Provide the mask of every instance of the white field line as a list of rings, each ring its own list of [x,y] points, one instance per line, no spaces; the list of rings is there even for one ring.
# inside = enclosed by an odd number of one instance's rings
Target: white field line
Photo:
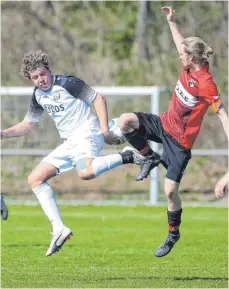
[[[135,228],[130,228],[124,227],[126,228],[120,227],[116,227],[116,226],[112,228],[110,227],[105,227],[101,228],[101,227],[102,226],[98,227],[92,226],[94,227],[79,228],[81,229],[75,230],[77,234],[83,231],[87,231],[85,232],[92,231],[96,231],[96,233],[99,229],[102,232],[135,232],[140,228],[134,227]],[[40,231],[44,231],[44,228],[42,227],[14,227],[13,229],[16,231],[36,231],[36,232]],[[142,229],[141,228],[141,232],[149,232],[153,233],[160,232],[161,230],[161,228],[157,229],[153,228],[144,229],[146,228]],[[215,232],[221,232],[221,228],[208,228],[208,231]]]
[[[100,230],[100,232],[135,232],[140,228],[136,227],[132,227],[134,228],[128,227],[124,227],[126,228],[114,226],[115,227],[107,227],[103,226],[103,228],[94,226],[93,227],[89,227],[81,228],[74,230],[77,234],[83,231],[96,231]],[[44,231],[44,228],[42,227],[34,227],[30,226],[32,227],[14,227],[12,228],[16,231]],[[141,227],[141,232],[157,232],[161,231],[161,229],[157,229],[155,230],[154,228],[142,229]]]
[[[159,219],[166,214],[162,213],[155,214],[155,213],[150,214],[132,213],[117,213],[119,214],[111,213],[91,213],[71,212],[61,212],[61,215],[65,217],[74,217],[93,218],[112,218],[116,219],[129,218],[139,218],[150,219],[154,218]],[[19,216],[42,216],[45,214],[41,211],[39,212],[29,211],[23,212],[19,211],[15,211],[11,210],[10,215]]]
[[[150,201],[133,201],[129,200],[125,201],[119,200],[90,200],[92,201],[86,200],[57,200],[58,205],[79,206],[85,206],[89,205],[100,206],[112,206],[117,205],[115,206],[134,207],[140,205],[150,206],[155,207],[164,207],[168,206],[166,201],[162,202],[158,202],[158,204],[157,205],[153,205],[148,202]],[[228,202],[219,202],[215,201],[217,202],[182,202],[182,207],[219,207],[228,208],[229,204]],[[6,198],[5,197],[7,204],[14,205],[23,205],[36,206],[40,203],[36,200],[14,200]]]
[[[166,212],[158,213],[140,214],[142,213],[120,213],[116,214],[112,213],[91,213],[71,212],[63,212],[60,214],[64,217],[85,218],[95,218],[110,219],[108,218],[115,219],[131,218],[144,219],[160,219],[166,215]],[[30,216],[41,216],[45,214],[41,211],[37,212],[27,210],[26,212],[16,211],[11,210],[10,215],[15,216],[21,216],[25,217]],[[217,215],[215,212],[208,212],[207,215],[205,213],[201,214],[196,214],[192,216],[192,220],[212,220],[213,217]],[[228,217],[217,217],[218,222],[219,221],[228,221]]]

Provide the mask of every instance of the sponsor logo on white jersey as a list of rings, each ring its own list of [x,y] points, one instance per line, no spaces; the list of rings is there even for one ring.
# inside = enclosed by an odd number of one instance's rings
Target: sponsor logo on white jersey
[[[183,86],[180,81],[179,79],[178,81],[175,89],[177,97],[186,105],[190,107],[193,107],[196,103],[198,101],[197,97],[192,96]]]

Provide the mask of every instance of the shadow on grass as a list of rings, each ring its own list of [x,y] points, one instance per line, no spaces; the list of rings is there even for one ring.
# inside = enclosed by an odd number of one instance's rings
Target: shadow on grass
[[[225,280],[225,281],[229,279],[225,277],[202,277],[196,276],[194,277],[185,277],[183,278],[179,277],[175,277],[172,279],[176,280],[180,281],[179,280],[183,281],[188,280],[214,280],[212,281],[217,280]]]
[[[149,279],[156,280],[154,279],[162,280],[160,279],[167,280],[182,281],[199,280],[213,280],[211,281],[218,280],[229,280],[228,278],[224,277],[201,277],[197,276],[189,277],[159,277],[152,276],[148,277],[120,277],[108,278],[105,280],[139,280],[137,279],[144,280],[151,280]]]

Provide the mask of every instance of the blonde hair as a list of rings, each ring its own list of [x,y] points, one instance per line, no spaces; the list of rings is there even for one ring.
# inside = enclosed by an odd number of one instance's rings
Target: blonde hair
[[[50,70],[50,63],[47,54],[41,50],[37,50],[39,51],[31,52],[30,52],[24,55],[22,63],[20,69],[21,74],[25,77],[25,78],[30,79],[30,77],[29,72],[36,69],[40,67],[44,67]]]
[[[203,64],[209,60],[211,56],[214,52],[214,49],[206,44],[203,40],[197,37],[187,37],[189,38],[185,38],[182,43],[183,44],[186,46],[186,52],[194,57],[194,62],[197,64]]]

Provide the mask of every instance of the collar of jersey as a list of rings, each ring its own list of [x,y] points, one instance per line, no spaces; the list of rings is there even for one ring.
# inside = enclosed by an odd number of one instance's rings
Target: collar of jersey
[[[208,72],[209,68],[209,63],[206,63],[201,69],[197,71],[189,72],[189,76],[191,74],[197,74],[205,72]]]

